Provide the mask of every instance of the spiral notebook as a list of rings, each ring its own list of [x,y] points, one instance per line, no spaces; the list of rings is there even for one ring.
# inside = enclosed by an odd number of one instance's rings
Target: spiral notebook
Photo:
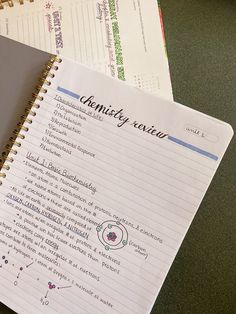
[[[65,56],[111,76],[125,80],[130,84],[173,100],[170,76],[162,29],[157,0],[98,0],[34,0],[33,4],[29,0],[21,1],[15,0],[13,1],[6,1],[4,10],[0,10],[0,35],[48,52]],[[8,6],[14,4],[13,8]]]
[[[15,3],[18,1],[12,0],[0,0],[0,9],[5,9],[3,8],[7,5],[10,7],[14,7],[14,3]],[[24,4],[24,0],[18,0],[19,5],[20,3],[20,5]],[[26,1],[33,2],[34,2],[34,0],[28,0]]]
[[[19,43],[0,36],[0,115],[0,153],[3,151],[5,146],[6,146],[12,130],[17,124],[19,122],[20,118],[25,112],[25,107],[31,97],[34,87],[38,84],[38,80],[45,65],[50,60],[51,55],[36,49],[23,45]]]
[[[0,301],[19,313],[149,313],[154,303],[179,248],[226,150],[233,134],[232,128],[228,124],[176,103],[159,98],[62,57],[43,54],[22,46],[26,56],[33,55],[32,71],[39,68],[44,59],[50,58],[33,99],[26,107],[26,114],[22,116],[17,128],[7,147],[4,164],[0,172]],[[28,93],[18,73],[11,69],[12,77],[16,76],[12,90],[21,89],[23,95]],[[9,67],[2,63],[1,73],[8,75]],[[8,95],[1,95],[1,104],[6,102]],[[15,45],[6,41],[7,45]],[[23,98],[18,97],[21,104]]]

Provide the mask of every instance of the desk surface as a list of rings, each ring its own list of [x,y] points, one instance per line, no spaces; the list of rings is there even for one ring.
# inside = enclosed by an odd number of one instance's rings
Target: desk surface
[[[181,313],[202,314],[232,314],[236,312],[236,301],[234,289],[236,285],[236,252],[235,247],[236,237],[236,136],[235,136],[220,166],[185,239],[169,273],[157,300],[152,313],[175,314]],[[230,123],[236,130],[236,24],[236,1],[232,0],[187,0],[162,0],[161,2],[174,95],[175,100],[184,104]],[[2,305],[0,304],[0,314],[13,313]]]
[[[236,276],[236,178],[236,136],[235,136],[219,168],[184,241],[156,302],[153,313],[175,314],[179,313],[204,314],[236,313],[236,300],[235,296]],[[184,104],[230,123],[236,132],[236,34],[236,0],[197,0],[161,0],[162,8],[173,88],[175,100]]]

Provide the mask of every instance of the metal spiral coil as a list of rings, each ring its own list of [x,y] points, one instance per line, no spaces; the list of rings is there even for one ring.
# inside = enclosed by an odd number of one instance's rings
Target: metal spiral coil
[[[17,147],[21,147],[21,141],[25,139],[25,135],[29,130],[29,126],[26,124],[32,124],[34,118],[37,114],[36,110],[40,108],[40,104],[37,102],[41,102],[44,100],[43,96],[40,96],[39,93],[47,93],[47,86],[51,86],[51,81],[49,81],[50,77],[52,80],[55,76],[55,74],[50,72],[51,70],[56,71],[58,70],[58,66],[54,63],[61,63],[63,60],[56,56],[53,56],[50,60],[46,66],[42,76],[40,80],[40,84],[36,88],[36,92],[32,94],[32,100],[29,101],[25,109],[25,114],[21,115],[20,120],[17,125],[17,126],[13,132],[11,137],[10,137],[0,160],[0,185],[2,185],[1,179],[6,177],[6,172],[7,171],[10,170],[10,164],[14,162],[14,157],[11,155],[17,155]],[[3,172],[2,170],[7,170]]]
[[[14,2],[16,1],[10,0],[0,0],[0,9],[4,9],[5,5],[8,5],[10,7],[14,7]],[[18,0],[18,3],[21,5],[23,5],[25,0]],[[28,0],[26,1],[33,2],[34,2],[34,0]]]

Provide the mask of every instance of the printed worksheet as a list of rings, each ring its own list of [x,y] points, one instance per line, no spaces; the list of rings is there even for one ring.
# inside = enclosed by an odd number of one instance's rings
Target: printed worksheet
[[[0,201],[0,300],[19,313],[141,313],[149,313],[185,235],[232,137],[232,128],[227,124],[176,103],[159,98],[66,59],[62,58],[54,63],[31,111],[1,172]]]
[[[0,11],[0,34],[48,52],[66,56],[121,80],[126,80],[131,84],[153,93],[157,93],[172,100],[172,91],[168,64],[158,7],[157,0],[36,0],[32,3],[26,1],[21,5],[16,3],[13,8],[7,7]]]

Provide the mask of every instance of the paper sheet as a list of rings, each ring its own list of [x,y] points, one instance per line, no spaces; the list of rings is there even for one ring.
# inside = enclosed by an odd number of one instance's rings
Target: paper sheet
[[[51,82],[51,86],[43,85],[48,92],[39,94],[45,99],[36,102],[41,105],[29,126],[29,132],[21,132],[25,139],[19,139],[20,147],[15,146],[18,155],[11,155],[14,159],[2,182],[0,189],[0,277],[1,284],[0,300],[15,310],[21,313],[149,313],[184,237],[219,164],[232,136],[232,130],[229,125],[183,106],[148,94],[68,60],[63,59]]]
[[[131,84],[153,93],[157,93],[172,100],[172,94],[168,62],[162,35],[161,23],[158,10],[157,0],[102,0],[98,1],[92,0],[35,0],[34,3],[25,2],[22,6],[16,4],[13,8],[7,8],[0,11],[0,34],[48,52],[60,54],[78,61],[93,68],[115,77],[126,80]]]

